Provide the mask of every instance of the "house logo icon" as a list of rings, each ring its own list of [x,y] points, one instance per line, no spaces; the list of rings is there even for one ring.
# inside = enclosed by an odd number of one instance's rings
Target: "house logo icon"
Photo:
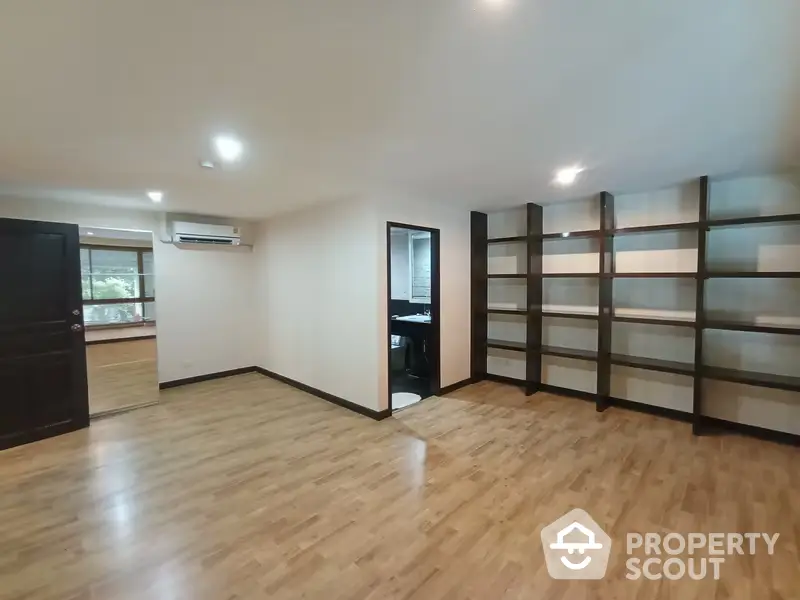
[[[548,571],[553,579],[602,579],[606,574],[611,548],[611,539],[592,518],[589,514],[580,509],[575,509],[543,528],[541,535]]]

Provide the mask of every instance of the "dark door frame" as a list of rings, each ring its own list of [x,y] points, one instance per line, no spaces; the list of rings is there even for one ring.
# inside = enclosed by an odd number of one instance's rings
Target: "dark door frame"
[[[432,395],[438,395],[441,388],[441,317],[440,302],[441,298],[440,265],[440,229],[403,223],[387,221],[386,230],[386,253],[387,269],[386,290],[387,294],[385,312],[387,336],[386,355],[388,404],[389,412],[393,412],[391,385],[391,252],[391,232],[392,228],[429,232],[431,236],[431,324],[432,330],[430,351],[434,358],[430,361],[431,374],[430,379]]]

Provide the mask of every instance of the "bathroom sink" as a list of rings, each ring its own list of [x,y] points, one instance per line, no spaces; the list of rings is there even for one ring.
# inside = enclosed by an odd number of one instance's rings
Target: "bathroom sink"
[[[428,315],[407,315],[409,316],[397,317],[396,316],[395,320],[412,322],[425,323],[430,323],[432,318]]]

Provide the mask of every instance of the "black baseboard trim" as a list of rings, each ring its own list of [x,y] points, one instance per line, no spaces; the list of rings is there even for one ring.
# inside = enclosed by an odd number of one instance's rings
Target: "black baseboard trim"
[[[148,335],[144,336],[141,336],[125,338],[121,338],[107,339],[87,341],[84,343],[87,345],[97,345],[115,343],[133,342],[135,341],[156,339],[157,335]]]
[[[159,389],[163,390],[186,385],[224,378],[232,376],[255,372],[258,370],[257,367],[249,366],[226,371],[213,373],[159,383]]]
[[[450,385],[441,388],[438,394],[440,396],[447,395],[472,384],[476,381],[471,377]]]
[[[664,407],[650,405],[620,398],[611,397],[607,406],[615,407],[656,416],[668,418],[672,420],[683,422],[693,422],[693,414]]]
[[[743,434],[763,440],[777,443],[795,446],[800,446],[800,435],[790,433],[767,429],[756,426],[739,423],[713,417],[703,416],[701,419],[701,431],[703,434],[708,433],[714,433],[713,429],[723,430]],[[713,431],[707,431],[710,427]]]
[[[594,393],[551,385],[541,383],[543,384],[534,384],[533,390],[571,397],[592,402],[596,402],[596,394]]]
[[[499,375],[489,374],[487,373],[484,378],[484,380],[491,381],[498,383],[517,386],[524,388],[526,387],[526,382],[523,380]]]
[[[300,382],[265,369],[260,367],[252,367],[253,370],[263,375],[281,382],[322,399],[357,413],[371,418],[377,421],[385,419],[391,416],[391,410],[376,411],[307,385]]]

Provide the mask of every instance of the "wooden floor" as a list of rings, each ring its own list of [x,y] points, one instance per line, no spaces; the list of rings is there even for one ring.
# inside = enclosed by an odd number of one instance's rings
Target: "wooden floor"
[[[155,324],[148,324],[130,327],[92,328],[86,329],[85,334],[86,343],[142,338],[151,338],[157,335],[157,329]]]
[[[542,394],[527,398],[515,388],[486,382],[456,392],[450,397],[428,399],[382,422],[375,422],[261,376],[251,374],[164,391],[160,405],[94,422],[90,429],[0,453],[0,599],[157,599],[226,600],[246,598],[296,599],[586,599],[795,599],[799,597],[800,465],[797,449],[735,436],[693,438],[685,424],[616,409],[598,415],[588,402]],[[775,554],[728,558],[719,581],[626,581],[623,537],[628,532],[780,532]],[[607,579],[595,582],[556,582],[547,575],[539,535],[541,528],[574,507],[586,508],[615,542]]]
[[[146,340],[124,341],[86,346],[90,414],[96,415],[158,401],[159,397],[158,383],[156,343],[155,338]]]

